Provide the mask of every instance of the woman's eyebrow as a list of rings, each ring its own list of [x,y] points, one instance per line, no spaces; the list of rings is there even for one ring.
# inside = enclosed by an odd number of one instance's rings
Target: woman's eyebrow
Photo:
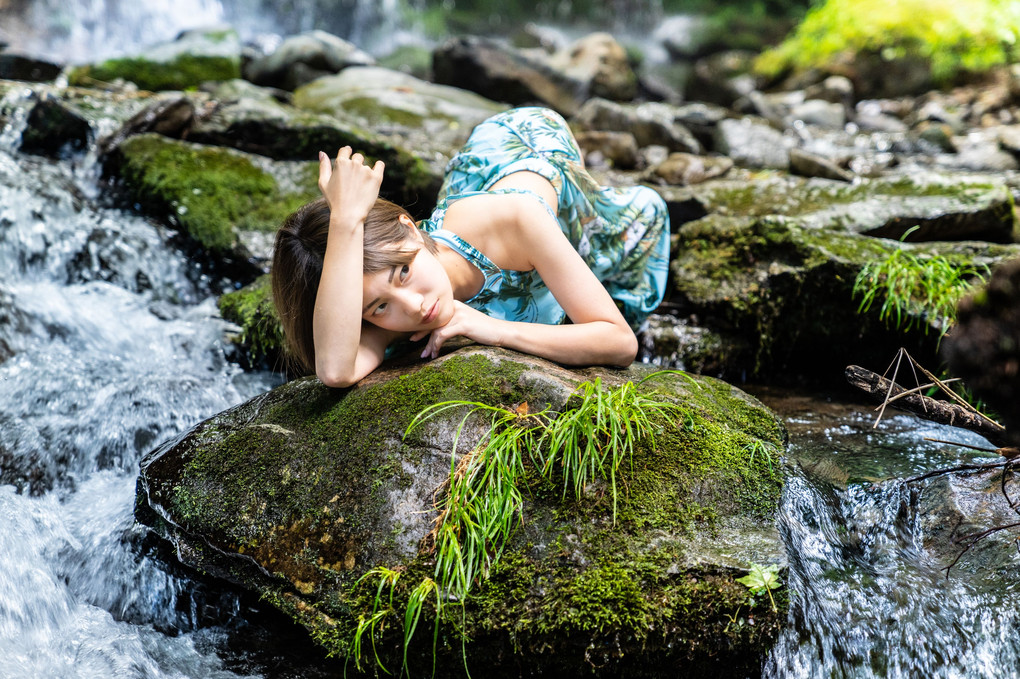
[[[365,313],[381,299],[377,297],[367,304],[363,309],[363,314]],[[395,274],[396,267],[395,265],[391,267],[388,278],[388,283],[392,283],[393,278]]]

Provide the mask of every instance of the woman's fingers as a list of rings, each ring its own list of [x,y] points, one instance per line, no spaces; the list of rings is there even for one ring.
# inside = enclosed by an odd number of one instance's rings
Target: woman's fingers
[[[320,151],[319,154],[319,173],[318,186],[321,192],[325,193],[325,189],[332,175],[332,167],[329,157],[324,152]]]

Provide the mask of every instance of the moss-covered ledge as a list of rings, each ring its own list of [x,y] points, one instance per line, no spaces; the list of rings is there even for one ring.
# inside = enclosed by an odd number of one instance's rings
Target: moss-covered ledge
[[[647,379],[651,368],[567,370],[545,361],[494,348],[467,347],[428,363],[380,370],[349,391],[329,390],[313,378],[295,381],[207,421],[148,455],[141,467],[137,516],[173,542],[183,563],[250,588],[306,626],[330,654],[351,655],[357,622],[373,615],[378,580],[357,580],[380,565],[401,573],[391,604],[399,612],[374,629],[376,652],[389,669],[400,667],[403,651],[403,611],[415,585],[434,575],[433,555],[418,548],[437,515],[433,495],[449,477],[453,436],[464,410],[450,411],[404,437],[408,424],[425,406],[459,398],[512,408],[563,410],[577,384],[597,378],[608,388],[634,380],[642,393],[679,405],[682,416],[657,422],[655,439],[639,441],[631,464],[623,465],[615,522],[608,484],[590,483],[581,501],[563,495],[562,483],[529,473],[521,523],[492,570],[439,625],[438,666],[441,676],[461,676],[465,664],[490,676],[563,672],[613,675],[624,669],[636,676],[744,676],[755,673],[785,618],[781,589],[779,611],[736,581],[754,564],[783,563],[783,550],[773,524],[782,485],[781,453],[787,441],[783,424],[754,398],[718,380],[667,372]],[[431,673],[433,652],[429,603],[407,654],[412,671]],[[470,419],[457,450],[468,452],[484,433],[480,420]]]
[[[147,133],[128,137],[106,159],[105,172],[119,177],[128,196],[150,214],[166,219],[209,253],[218,256],[234,254],[244,257],[265,253],[253,253],[243,245],[246,233],[273,234],[289,213],[317,196],[318,163],[275,161],[226,148],[202,145],[171,139],[157,134]]]

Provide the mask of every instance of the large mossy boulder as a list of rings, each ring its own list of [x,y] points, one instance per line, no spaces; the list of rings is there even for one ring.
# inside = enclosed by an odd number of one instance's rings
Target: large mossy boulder
[[[150,213],[167,219],[212,257],[232,260],[267,259],[272,237],[286,216],[303,204],[317,197],[318,163],[277,161],[231,149],[190,143],[150,133],[127,137],[107,158],[105,171],[119,177],[131,200]]]
[[[156,91],[194,88],[207,81],[221,81],[240,77],[241,47],[239,36],[233,28],[225,26],[185,31],[173,41],[154,46],[141,55],[113,58],[98,63],[78,66],[70,70],[68,77],[69,84],[87,87],[122,80],[133,82],[142,89]]]
[[[761,661],[785,618],[783,589],[774,592],[779,608],[774,610],[765,594],[737,582],[753,565],[782,564],[784,552],[773,523],[783,480],[779,457],[787,442],[785,428],[772,412],[743,392],[717,380],[676,373],[651,374],[651,368],[569,370],[506,350],[469,346],[428,363],[379,370],[350,390],[330,390],[313,378],[296,380],[205,422],[146,456],[139,481],[137,516],[171,541],[183,563],[250,589],[300,622],[330,654],[357,656],[356,635],[361,622],[360,661],[371,666],[373,651],[391,672],[402,665],[405,611],[413,591],[436,576],[436,555],[428,548],[452,471],[486,441],[486,418],[454,407],[407,432],[416,415],[434,404],[461,399],[506,409],[516,418],[542,411],[570,413],[581,397],[574,390],[584,381],[610,391],[630,382],[646,397],[678,406],[669,417],[654,418],[653,436],[636,440],[633,457],[622,462],[615,488],[606,480],[589,482],[578,499],[557,472],[545,477],[534,464],[538,450],[522,452],[521,510],[507,543],[491,545],[492,568],[460,599],[443,591],[437,643],[432,644],[436,594],[427,599],[406,657],[411,672],[430,672],[435,658],[440,676],[460,676],[467,669],[490,676],[518,676],[523,666],[538,674],[591,672],[596,675],[743,677],[759,673]],[[392,572],[400,573],[392,588],[378,578]]]
[[[278,91],[253,85],[242,80],[233,80],[206,89],[217,105],[198,119],[189,131],[188,140],[200,143],[228,147],[278,160],[316,160],[319,150],[334,155],[341,147],[348,145],[362,152],[370,163],[380,159],[387,165],[381,192],[384,197],[409,208],[417,217],[425,217],[434,204],[443,176],[445,165],[456,149],[451,142],[445,145],[431,141],[423,148],[416,145],[421,134],[384,134],[370,121],[357,117],[342,106],[334,108],[316,106],[301,97],[301,108],[277,100]]]
[[[924,258],[938,255],[958,268],[989,266],[1020,253],[1020,246],[1009,244],[1015,225],[1012,197],[1006,187],[993,179],[937,176],[922,178],[891,177],[847,183],[776,175],[745,180],[722,180],[684,188],[660,188],[670,205],[677,233],[667,307],[679,318],[696,318],[704,331],[719,339],[713,345],[720,359],[692,355],[693,365],[708,365],[727,378],[783,379],[811,373],[841,380],[843,367],[851,363],[874,366],[886,364],[900,346],[906,346],[923,361],[935,366],[938,319],[926,316],[901,323],[914,328],[908,334],[879,318],[878,304],[868,314],[859,313],[861,295],[854,296],[854,283],[865,265],[886,259],[897,249]],[[688,334],[672,334],[668,328],[655,334],[656,355],[676,355],[671,363],[686,364],[680,345]]]
[[[381,133],[402,136],[408,145],[422,155],[434,150],[446,151],[450,156],[461,146],[475,125],[496,113],[506,110],[507,106],[464,89],[428,82],[398,71],[372,66],[351,66],[334,76],[320,78],[295,90],[293,104],[299,108],[331,115],[340,113]]]

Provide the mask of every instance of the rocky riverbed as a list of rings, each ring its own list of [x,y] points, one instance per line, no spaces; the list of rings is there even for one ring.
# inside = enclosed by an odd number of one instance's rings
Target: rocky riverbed
[[[234,360],[248,367],[279,365],[280,334],[264,279],[273,233],[286,213],[315,196],[316,152],[349,144],[388,164],[383,193],[424,217],[432,207],[445,164],[477,122],[512,105],[545,104],[568,116],[594,175],[606,184],[648,183],[667,199],[673,228],[670,292],[641,337],[647,362],[731,380],[835,383],[848,363],[883,367],[898,346],[934,362],[939,319],[919,314],[907,333],[858,308],[853,282],[864,266],[897,251],[991,268],[1019,255],[1014,207],[1020,142],[1020,71],[1004,67],[973,86],[906,97],[860,100],[855,76],[822,74],[778,90],[755,78],[738,53],[701,62],[699,89],[682,91],[635,67],[613,36],[597,33],[550,50],[517,48],[486,38],[454,38],[433,51],[428,74],[381,66],[357,47],[320,31],[291,37],[270,54],[252,52],[229,27],[196,31],[136,57],[74,67],[1,58],[0,105],[4,139],[22,153],[71,164],[96,156],[107,200],[171,228],[171,238],[207,274],[226,278],[238,289],[220,297],[219,312],[233,324]],[[780,537],[770,529],[783,474],[749,453],[763,443],[780,452],[786,437],[773,415],[735,389],[711,380],[675,378],[669,396],[698,412],[695,443],[655,451],[669,460],[632,478],[633,487],[672,487],[665,509],[686,518],[679,524],[629,516],[626,531],[615,530],[602,499],[576,516],[541,497],[497,574],[467,609],[479,656],[540,664],[552,671],[586,662],[613,672],[639,655],[649,658],[648,673],[681,659],[691,668],[729,666],[735,676],[754,674],[782,622],[760,596],[752,602],[736,579],[757,564],[782,564]],[[139,516],[173,541],[183,562],[252,588],[305,625],[326,649],[346,654],[371,601],[353,596],[351,586],[374,566],[427,574],[428,556],[417,551],[431,492],[441,485],[443,463],[409,468],[399,436],[415,413],[391,407],[343,416],[367,428],[345,444],[348,456],[383,437],[396,450],[337,469],[335,443],[305,444],[318,418],[349,434],[336,412],[371,404],[386,387],[374,381],[338,395],[311,381],[293,383],[201,425],[148,457],[141,481]],[[378,377],[419,398],[438,379],[432,399],[481,398],[477,378],[444,373],[463,360],[491,361],[478,369],[487,376],[526,365],[538,377],[505,376],[488,405],[566,404],[572,387],[588,376],[487,350],[463,349],[432,364],[406,364]],[[97,232],[86,253],[98,272],[114,272],[139,289],[153,285],[144,272],[125,269],[119,249]],[[691,451],[745,452],[742,462],[722,465],[740,480],[690,475]],[[0,297],[0,310],[17,322],[0,329],[0,362],[25,351],[17,335],[26,311]],[[464,630],[445,629],[440,655],[455,664]],[[361,513],[379,491],[401,506],[370,517]],[[329,503],[354,487],[370,494],[339,510]],[[424,449],[449,450],[452,426]],[[646,375],[635,371],[600,375],[609,384]],[[720,413],[701,401],[725,393],[728,405]],[[14,470],[18,483],[31,483],[31,466]],[[429,652],[416,647],[414,664],[428,664]],[[516,605],[511,616],[491,601]]]

